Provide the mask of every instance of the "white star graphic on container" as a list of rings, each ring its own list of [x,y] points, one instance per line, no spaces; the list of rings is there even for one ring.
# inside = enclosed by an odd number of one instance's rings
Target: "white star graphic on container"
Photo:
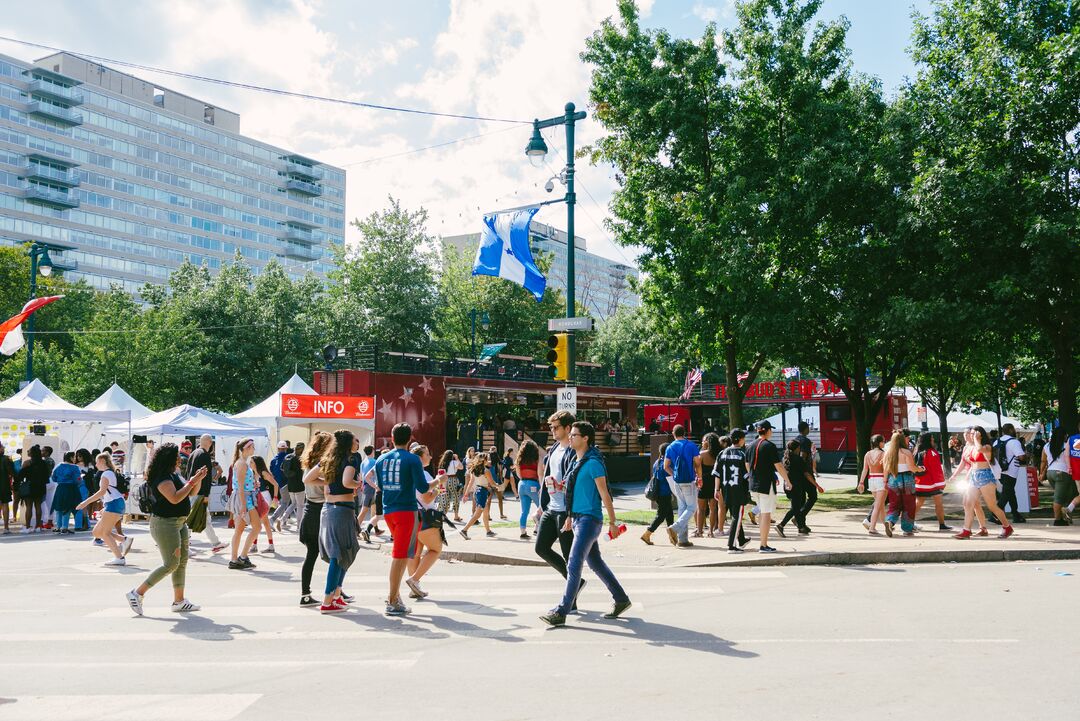
[[[413,396],[413,389],[411,388],[405,387],[402,394],[399,398],[403,401],[404,405],[407,407],[409,403],[413,401],[412,394]]]
[[[419,389],[423,390],[425,394],[430,394],[433,390],[432,379],[428,377],[424,376],[421,384],[418,385]]]
[[[384,420],[392,418],[394,414],[392,403],[390,403],[382,400],[382,404],[378,412],[383,416]]]

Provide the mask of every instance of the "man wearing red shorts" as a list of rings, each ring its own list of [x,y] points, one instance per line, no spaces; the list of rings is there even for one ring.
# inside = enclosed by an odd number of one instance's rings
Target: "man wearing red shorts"
[[[407,560],[415,555],[417,534],[419,529],[417,494],[428,492],[428,485],[420,457],[407,450],[412,437],[411,426],[400,422],[392,428],[392,438],[395,448],[379,457],[372,471],[383,497],[384,517],[393,538],[392,560],[389,576],[389,590],[385,614],[391,616],[401,616],[410,612],[400,597],[400,588],[406,568]]]

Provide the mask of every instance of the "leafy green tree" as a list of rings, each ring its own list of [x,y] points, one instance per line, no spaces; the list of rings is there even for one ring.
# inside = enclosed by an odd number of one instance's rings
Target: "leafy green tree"
[[[592,161],[610,163],[616,168],[618,187],[611,204],[613,233],[617,242],[644,248],[638,260],[645,277],[641,287],[643,303],[673,345],[683,348],[684,365],[723,365],[730,389],[729,416],[732,427],[741,426],[743,389],[754,380],[766,357],[758,342],[766,329],[763,319],[767,314],[767,276],[759,271],[753,238],[741,232],[735,222],[740,205],[750,201],[735,170],[741,151],[732,132],[740,113],[718,51],[715,26],[710,23],[700,40],[677,39],[666,32],[642,29],[634,2],[622,0],[617,21],[609,19],[588,39],[582,58],[592,66],[591,101],[606,134],[590,150]],[[750,375],[741,388],[736,379],[739,367],[748,368]]]
[[[373,343],[386,350],[410,351],[428,350],[439,298],[434,271],[438,263],[436,241],[427,231],[427,212],[423,209],[412,211],[403,208],[398,200],[389,198],[390,207],[353,223],[361,232],[361,242],[356,249],[334,248],[336,269],[330,274],[326,298],[327,340],[335,342],[339,347],[356,347]]]
[[[471,352],[472,310],[477,312],[476,337],[477,352],[484,343],[507,342],[506,353],[536,357],[546,351],[547,319],[564,315],[564,299],[559,291],[549,287],[539,303],[523,288],[504,279],[472,275],[472,259],[453,247],[445,245],[438,282],[439,304],[435,314],[436,346],[441,352],[467,358]],[[542,273],[550,271],[550,257],[538,257],[536,261]],[[489,317],[489,328],[485,330],[479,322],[479,316],[484,313]]]
[[[1080,10],[1075,0],[938,0],[931,17],[917,16],[911,53],[920,67],[910,92],[919,116],[920,146],[915,161],[916,197],[925,214],[939,216],[949,229],[943,238],[951,267],[960,272],[970,300],[984,310],[981,326],[989,330],[1016,325],[1021,317],[1038,329],[1040,345],[1048,351],[1056,395],[1058,417],[1066,428],[1076,428],[1078,399],[1076,342],[1080,307],[1080,192],[1078,181],[1077,109],[1080,105]],[[994,333],[987,333],[982,342],[994,342]]]
[[[598,326],[589,348],[589,359],[610,368],[619,367],[620,383],[634,386],[641,394],[673,397],[681,392],[682,374],[686,371],[681,366],[681,361],[666,344],[666,333],[651,320],[652,316],[642,307],[625,307],[620,308]]]

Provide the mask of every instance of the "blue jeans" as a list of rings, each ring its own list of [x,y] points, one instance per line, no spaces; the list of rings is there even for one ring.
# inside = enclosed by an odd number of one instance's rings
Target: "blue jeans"
[[[519,525],[522,529],[526,528],[531,507],[533,503],[539,504],[539,483],[534,480],[522,480],[519,484],[519,495],[521,506],[521,512],[519,521]]]
[[[331,594],[338,588],[342,586],[346,571],[338,562],[337,559],[332,558],[329,562],[325,591],[327,595]]]
[[[673,481],[669,481],[673,496],[677,503],[676,520],[671,527],[677,531],[679,542],[688,542],[689,525],[697,509],[697,487],[695,482],[685,483],[677,483]]]
[[[572,607],[578,593],[583,566],[586,562],[590,568],[604,584],[616,602],[624,602],[629,600],[627,595],[601,556],[598,540],[603,527],[603,520],[590,516],[575,516],[571,522],[574,536],[567,565],[566,585],[563,598],[556,610],[561,615],[567,615]]]

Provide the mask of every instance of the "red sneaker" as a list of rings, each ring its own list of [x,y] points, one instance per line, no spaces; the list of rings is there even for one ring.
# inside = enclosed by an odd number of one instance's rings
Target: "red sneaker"
[[[338,605],[331,603],[331,605],[321,605],[319,609],[320,613],[326,614],[339,613],[345,611],[347,607]]]
[[[972,532],[968,529],[964,529],[959,533],[955,534],[953,537],[959,540],[966,540],[972,538]]]
[[[999,535],[999,538],[1003,539],[1007,539],[1014,533],[1014,529],[1012,525],[1004,526],[1002,531]]]
[[[339,607],[343,609],[348,608],[348,603],[340,597],[333,599],[332,604]]]
[[[989,534],[987,528],[983,527],[981,527],[977,534],[978,536],[983,537],[987,537]]]

